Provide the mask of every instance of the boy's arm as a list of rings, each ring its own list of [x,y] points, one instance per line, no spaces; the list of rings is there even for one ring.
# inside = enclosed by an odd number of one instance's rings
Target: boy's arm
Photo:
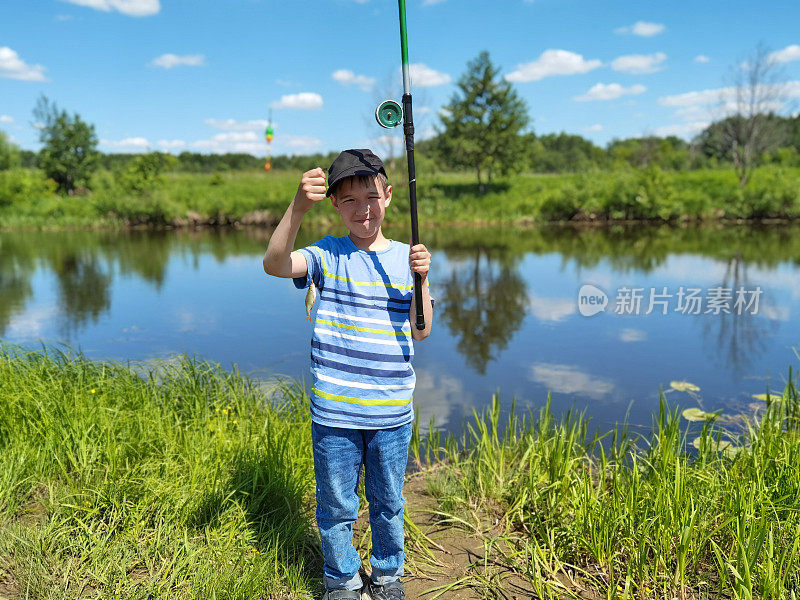
[[[432,325],[433,308],[429,292],[429,288],[427,277],[430,266],[430,254],[424,245],[419,244],[410,248],[409,261],[410,267],[412,274],[416,272],[420,273],[421,279],[422,306],[425,323],[425,328],[419,331],[416,326],[416,296],[417,292],[416,285],[413,291],[409,316],[411,327],[412,338],[417,341],[425,339],[430,333]]]
[[[300,252],[292,251],[299,228],[306,213],[318,202],[325,198],[325,174],[321,168],[316,168],[303,174],[297,193],[287,209],[283,217],[270,238],[263,260],[264,271],[268,274],[279,277],[290,278],[305,276],[308,272],[308,268],[305,258]]]

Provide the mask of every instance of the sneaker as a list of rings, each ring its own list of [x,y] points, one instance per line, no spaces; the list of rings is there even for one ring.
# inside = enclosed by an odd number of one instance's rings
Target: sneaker
[[[404,584],[400,581],[391,582],[384,585],[379,585],[375,584],[369,579],[364,588],[364,593],[361,600],[405,600],[405,595]]]
[[[326,590],[321,600],[361,600],[361,592],[357,591],[342,589],[335,590]]]

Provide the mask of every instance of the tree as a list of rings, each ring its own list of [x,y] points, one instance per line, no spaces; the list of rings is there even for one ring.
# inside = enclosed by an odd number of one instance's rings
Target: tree
[[[778,145],[782,132],[773,113],[783,109],[788,90],[785,81],[785,75],[768,49],[760,43],[747,59],[733,69],[731,79],[733,86],[722,90],[719,99],[720,109],[730,116],[722,121],[717,143],[721,145],[720,152],[731,160],[742,187],[747,184],[760,155]]]
[[[522,167],[523,141],[520,135],[529,122],[526,103],[517,95],[510,82],[498,77],[499,71],[492,63],[488,52],[484,51],[468,63],[466,72],[458,81],[458,89],[453,95],[441,115],[443,130],[439,131],[437,153],[444,164],[453,168],[472,168],[476,173],[480,191],[484,191],[482,174],[486,173],[489,183],[494,172],[506,173]]]
[[[557,134],[548,134],[537,137],[532,134],[523,135],[526,143],[528,162],[531,169],[537,172],[580,172],[595,166],[602,166],[605,161],[605,152],[589,140],[579,135],[569,134],[562,132]]]
[[[148,153],[136,155],[132,162],[118,174],[118,180],[123,188],[127,191],[142,194],[149,192],[162,184],[163,180],[162,175],[164,171],[177,165],[178,159],[171,155],[159,152]]]
[[[613,162],[625,162],[634,167],[647,167],[651,165],[656,165],[666,169],[680,170],[689,167],[691,159],[689,145],[683,140],[675,136],[661,137],[651,136],[637,138],[615,139],[607,145],[607,153]]]
[[[20,166],[21,162],[21,157],[19,149],[15,144],[10,141],[8,137],[4,132],[0,131],[0,170],[6,170]]]
[[[64,110],[59,111],[55,103],[50,102],[45,96],[40,96],[33,113],[40,131],[40,140],[44,145],[39,154],[39,166],[57,183],[59,191],[71,194],[79,187],[89,188],[89,179],[97,161],[98,154],[96,150],[97,142],[94,126],[83,121],[76,112],[71,116]]]

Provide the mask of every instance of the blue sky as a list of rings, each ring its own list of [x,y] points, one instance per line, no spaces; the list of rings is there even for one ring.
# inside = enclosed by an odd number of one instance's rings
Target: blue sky
[[[302,154],[368,145],[386,153],[385,132],[372,117],[378,101],[389,94],[400,100],[398,3],[384,0],[3,0],[0,10],[0,127],[25,149],[39,149],[31,111],[41,93],[95,125],[102,151],[188,150],[206,152],[241,151],[264,155],[263,127],[271,106],[275,135],[272,154]],[[562,131],[584,135],[602,146],[615,137],[676,134],[688,138],[712,118],[708,102],[726,84],[725,75],[762,41],[774,52],[791,83],[795,104],[784,109],[795,113],[800,95],[800,4],[796,0],[624,1],[570,0],[407,0],[409,48],[418,135],[429,136],[467,63],[484,49],[528,104],[532,128],[539,134]]]

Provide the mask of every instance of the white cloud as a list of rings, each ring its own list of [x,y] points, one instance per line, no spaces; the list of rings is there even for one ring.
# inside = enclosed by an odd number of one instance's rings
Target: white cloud
[[[101,139],[99,145],[115,150],[128,151],[136,151],[145,150],[150,147],[150,143],[146,138],[140,137],[133,137],[120,140],[111,140]]]
[[[130,16],[149,16],[159,13],[161,8],[159,0],[61,0],[66,2],[107,12],[114,10]]]
[[[630,26],[621,27],[614,30],[616,34],[631,34],[646,37],[650,37],[661,33],[667,28],[662,24],[642,21],[638,21]]]
[[[229,131],[214,136],[210,139],[196,141],[191,145],[196,148],[214,153],[241,152],[262,156],[266,149],[266,144],[262,136],[253,131]],[[276,139],[276,148],[284,148],[292,152],[299,153],[308,152],[322,145],[321,140],[308,136],[283,135]]]
[[[40,65],[28,65],[20,58],[17,52],[6,46],[0,48],[0,77],[8,78],[26,81],[46,81],[44,74],[45,68]]]
[[[781,50],[773,52],[767,57],[773,61],[779,63],[792,62],[790,61],[800,60],[800,45],[790,45]]]
[[[598,59],[586,60],[582,55],[561,49],[547,49],[535,61],[518,65],[516,70],[505,76],[506,81],[517,82],[537,81],[546,77],[560,75],[569,75],[586,73],[603,65]]]
[[[177,55],[168,53],[160,56],[152,60],[149,65],[154,67],[158,67],[166,69],[170,69],[179,66],[205,66],[205,58],[203,54],[187,55]]]
[[[0,115],[0,123],[7,124],[15,123],[14,122],[14,120],[11,116],[7,115]]]
[[[656,52],[658,53],[647,55],[627,55],[616,58],[611,64],[612,68],[617,71],[633,74],[647,74],[656,72],[663,68],[661,64],[666,60],[667,56],[664,52]]]
[[[156,145],[160,148],[167,150],[180,148],[186,146],[186,142],[182,140],[174,139],[176,140],[159,140]]]
[[[703,106],[722,105],[726,109],[735,108],[736,92],[736,87],[719,88],[703,90],[662,97],[658,99],[658,103],[664,106],[680,108],[690,108]],[[791,81],[785,83],[781,91],[786,98],[795,98],[800,97],[800,81]],[[758,95],[768,96],[768,93]]]
[[[279,101],[271,103],[271,108],[279,109],[314,110],[322,109],[323,103],[322,96],[316,93],[308,92],[303,92],[296,94],[283,95]]]
[[[199,149],[206,150],[213,153],[242,152],[254,154],[260,154],[264,152],[265,148],[265,143],[262,138],[253,131],[229,131],[231,132],[221,133],[214,136],[210,139],[195,141],[192,146]]]
[[[537,363],[532,365],[529,377],[532,381],[542,384],[552,391],[560,393],[581,395],[596,399],[599,399],[611,393],[615,387],[613,381],[600,377],[595,377],[581,371],[578,366],[570,365],[543,363]]]
[[[281,144],[293,150],[301,152],[307,152],[317,148],[322,145],[322,141],[315,137],[307,136],[285,135],[281,137]]]
[[[452,78],[449,74],[437,71],[421,63],[409,64],[409,71],[412,84],[419,87],[432,87],[450,83]]]
[[[577,101],[600,101],[617,99],[625,95],[633,95],[640,94],[646,91],[646,87],[639,84],[634,85],[627,88],[617,83],[605,84],[601,83],[597,83],[584,95],[573,97]]]
[[[232,131],[234,132],[223,133],[215,135],[213,139],[220,142],[231,142],[260,141],[261,137],[252,131]],[[201,142],[196,142],[195,145],[197,145]]]
[[[705,63],[709,63],[711,59],[708,56],[700,54],[702,55],[697,55],[694,59],[695,62],[703,64]]]
[[[376,81],[375,79],[364,75],[357,75],[352,71],[344,69],[340,69],[332,73],[332,77],[334,80],[347,86],[351,85],[355,85],[364,91],[371,91]]]
[[[422,128],[419,132],[419,140],[422,141],[430,139],[437,135],[436,129],[432,126],[427,126]]]
[[[590,126],[585,128],[585,131],[594,132],[598,132],[603,131],[604,127],[600,124],[594,124]]]
[[[233,119],[218,120],[218,119],[209,118],[204,120],[204,123],[216,129],[227,131],[245,131],[265,129],[268,124],[267,120],[237,121]]]
[[[385,134],[376,138],[372,138],[366,141],[364,145],[365,147],[369,147],[371,145],[393,145],[397,143],[402,140],[402,136],[398,134],[397,135]]]
[[[675,136],[688,139],[693,137],[708,126],[711,123],[707,121],[696,121],[688,123],[664,126],[656,128],[653,132],[654,135],[660,137]]]

